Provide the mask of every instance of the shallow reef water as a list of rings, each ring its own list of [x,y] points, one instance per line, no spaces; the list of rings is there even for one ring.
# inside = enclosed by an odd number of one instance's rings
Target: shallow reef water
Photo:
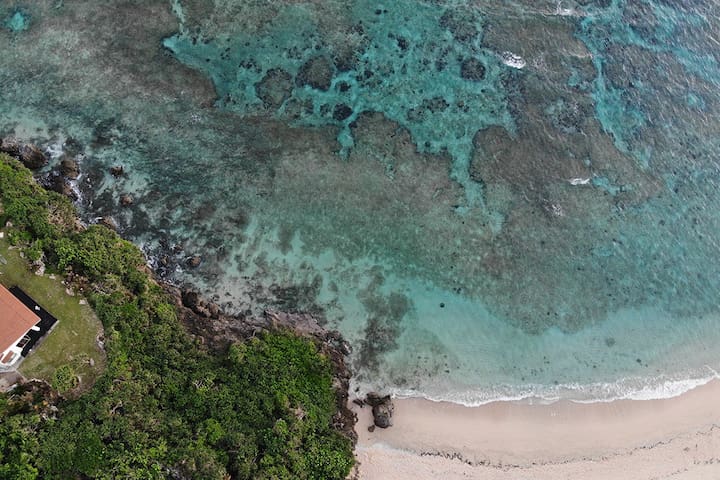
[[[0,133],[39,143],[59,157],[77,155],[83,172],[77,183],[78,203],[88,223],[111,216],[122,234],[143,246],[157,272],[174,282],[193,284],[234,313],[274,308],[311,312],[352,341],[356,385],[467,403],[530,396],[584,400],[672,395],[716,375],[720,362],[719,165],[720,55],[713,32],[720,31],[720,7],[715,1],[615,0],[544,1],[376,0],[275,1],[204,0],[76,2],[30,1],[1,5]],[[132,205],[120,205],[121,194],[133,195]],[[117,164],[125,168],[120,177],[109,174]]]

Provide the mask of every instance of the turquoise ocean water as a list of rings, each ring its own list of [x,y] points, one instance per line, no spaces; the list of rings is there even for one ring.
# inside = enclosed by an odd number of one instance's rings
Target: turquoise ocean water
[[[155,269],[172,283],[193,285],[239,317],[271,308],[312,313],[351,341],[355,387],[475,404],[497,399],[536,398],[586,401],[673,396],[717,376],[720,369],[720,119],[720,5],[716,1],[624,0],[569,1],[363,0],[220,0],[114,1],[31,0],[0,2],[0,134],[38,143],[52,153],[53,161],[42,174],[51,177],[61,156],[76,156],[84,173],[73,185],[86,222],[112,216],[122,234],[142,246]],[[121,194],[133,195],[133,205],[121,207]],[[118,164],[126,170],[119,178],[108,171]],[[197,255],[201,265],[192,269],[187,259]]]

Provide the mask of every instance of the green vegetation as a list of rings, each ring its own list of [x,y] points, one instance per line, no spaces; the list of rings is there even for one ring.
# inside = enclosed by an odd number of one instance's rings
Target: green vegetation
[[[78,398],[62,402],[57,419],[36,414],[44,398],[0,398],[0,478],[55,479],[92,478],[152,479],[174,477],[200,479],[344,479],[353,463],[351,442],[330,427],[336,406],[330,364],[313,343],[288,333],[273,332],[234,346],[222,354],[211,353],[192,342],[179,323],[170,300],[143,270],[144,259],[138,249],[102,226],[76,230],[72,208],[65,199],[40,189],[16,161],[0,156],[0,200],[4,207],[0,219],[14,224],[10,241],[45,257],[49,265],[61,272],[73,272],[77,282],[85,285],[89,299],[105,329],[107,368],[91,389]],[[69,364],[55,369],[53,387],[62,391],[73,387],[76,366]]]
[[[0,256],[5,262],[0,261],[0,282],[7,287],[17,285],[59,320],[52,332],[23,362],[20,367],[20,373],[29,378],[38,378],[51,382],[56,369],[64,365],[71,365],[81,380],[81,390],[86,386],[90,386],[104,368],[104,353],[96,346],[96,338],[102,330],[100,322],[88,304],[81,304],[79,297],[69,296],[66,292],[66,286],[61,283],[59,278],[54,278],[48,275],[40,276],[33,274],[28,268],[27,260],[22,258],[18,249],[11,249],[7,240],[0,238]]]

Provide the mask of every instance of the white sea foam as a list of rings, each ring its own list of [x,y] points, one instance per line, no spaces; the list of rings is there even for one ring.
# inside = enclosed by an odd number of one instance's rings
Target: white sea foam
[[[578,178],[573,178],[569,180],[569,183],[574,186],[581,185],[588,185],[592,179],[588,178],[582,178],[576,177]]]
[[[720,374],[707,365],[702,371],[693,373],[689,378],[671,378],[663,375],[656,377],[628,377],[615,382],[600,382],[585,384],[578,383],[551,385],[530,384],[518,386],[504,385],[470,390],[439,392],[428,392],[411,389],[384,389],[396,398],[422,398],[437,402],[449,402],[471,407],[475,407],[495,402],[508,401],[522,401],[534,404],[550,404],[562,400],[585,404],[610,402],[618,400],[651,400],[673,398],[720,378]],[[359,395],[373,389],[362,385],[357,385]]]
[[[526,66],[526,61],[520,56],[508,51],[501,53],[501,58],[503,63],[507,66],[512,68],[521,69]]]

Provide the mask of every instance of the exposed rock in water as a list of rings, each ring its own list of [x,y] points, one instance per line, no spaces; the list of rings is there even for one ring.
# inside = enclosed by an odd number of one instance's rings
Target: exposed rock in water
[[[366,397],[365,402],[372,406],[372,411],[374,419],[374,425],[381,428],[387,428],[392,426],[392,416],[394,412],[394,406],[390,396],[388,395],[383,396],[375,392],[369,392]]]
[[[19,159],[28,169],[35,170],[47,165],[47,156],[37,146],[30,144],[23,145],[15,138],[10,137],[3,139],[0,143],[0,152],[6,153]]]
[[[117,178],[118,177],[122,176],[124,173],[124,167],[122,166],[114,166],[110,168],[110,172],[112,176]]]
[[[69,179],[74,180],[78,178],[80,172],[78,162],[73,158],[68,157],[64,157],[60,164],[60,174]]]
[[[19,156],[21,148],[21,144],[15,139],[10,137],[11,138],[4,138],[0,143],[0,152],[6,153],[9,155],[17,157]]]
[[[128,194],[122,194],[120,198],[120,205],[123,206],[131,206],[134,202],[134,200],[132,196]]]
[[[278,68],[268,70],[264,77],[255,85],[256,93],[266,108],[275,109],[279,108],[291,95],[293,87],[292,77],[287,71]]]
[[[318,90],[327,91],[330,87],[333,75],[333,65],[330,60],[323,56],[318,56],[310,59],[303,65],[300,68],[297,74],[296,83],[299,87],[307,85]]]
[[[198,255],[192,255],[194,256],[188,258],[186,262],[187,265],[192,268],[197,268],[201,264],[202,260],[200,256]]]
[[[42,181],[43,187],[47,189],[61,194],[73,200],[77,200],[77,195],[66,178],[57,172],[53,172]]]
[[[26,144],[21,148],[19,158],[26,167],[32,170],[35,170],[45,166],[48,162],[47,156],[37,146],[30,144]]]

